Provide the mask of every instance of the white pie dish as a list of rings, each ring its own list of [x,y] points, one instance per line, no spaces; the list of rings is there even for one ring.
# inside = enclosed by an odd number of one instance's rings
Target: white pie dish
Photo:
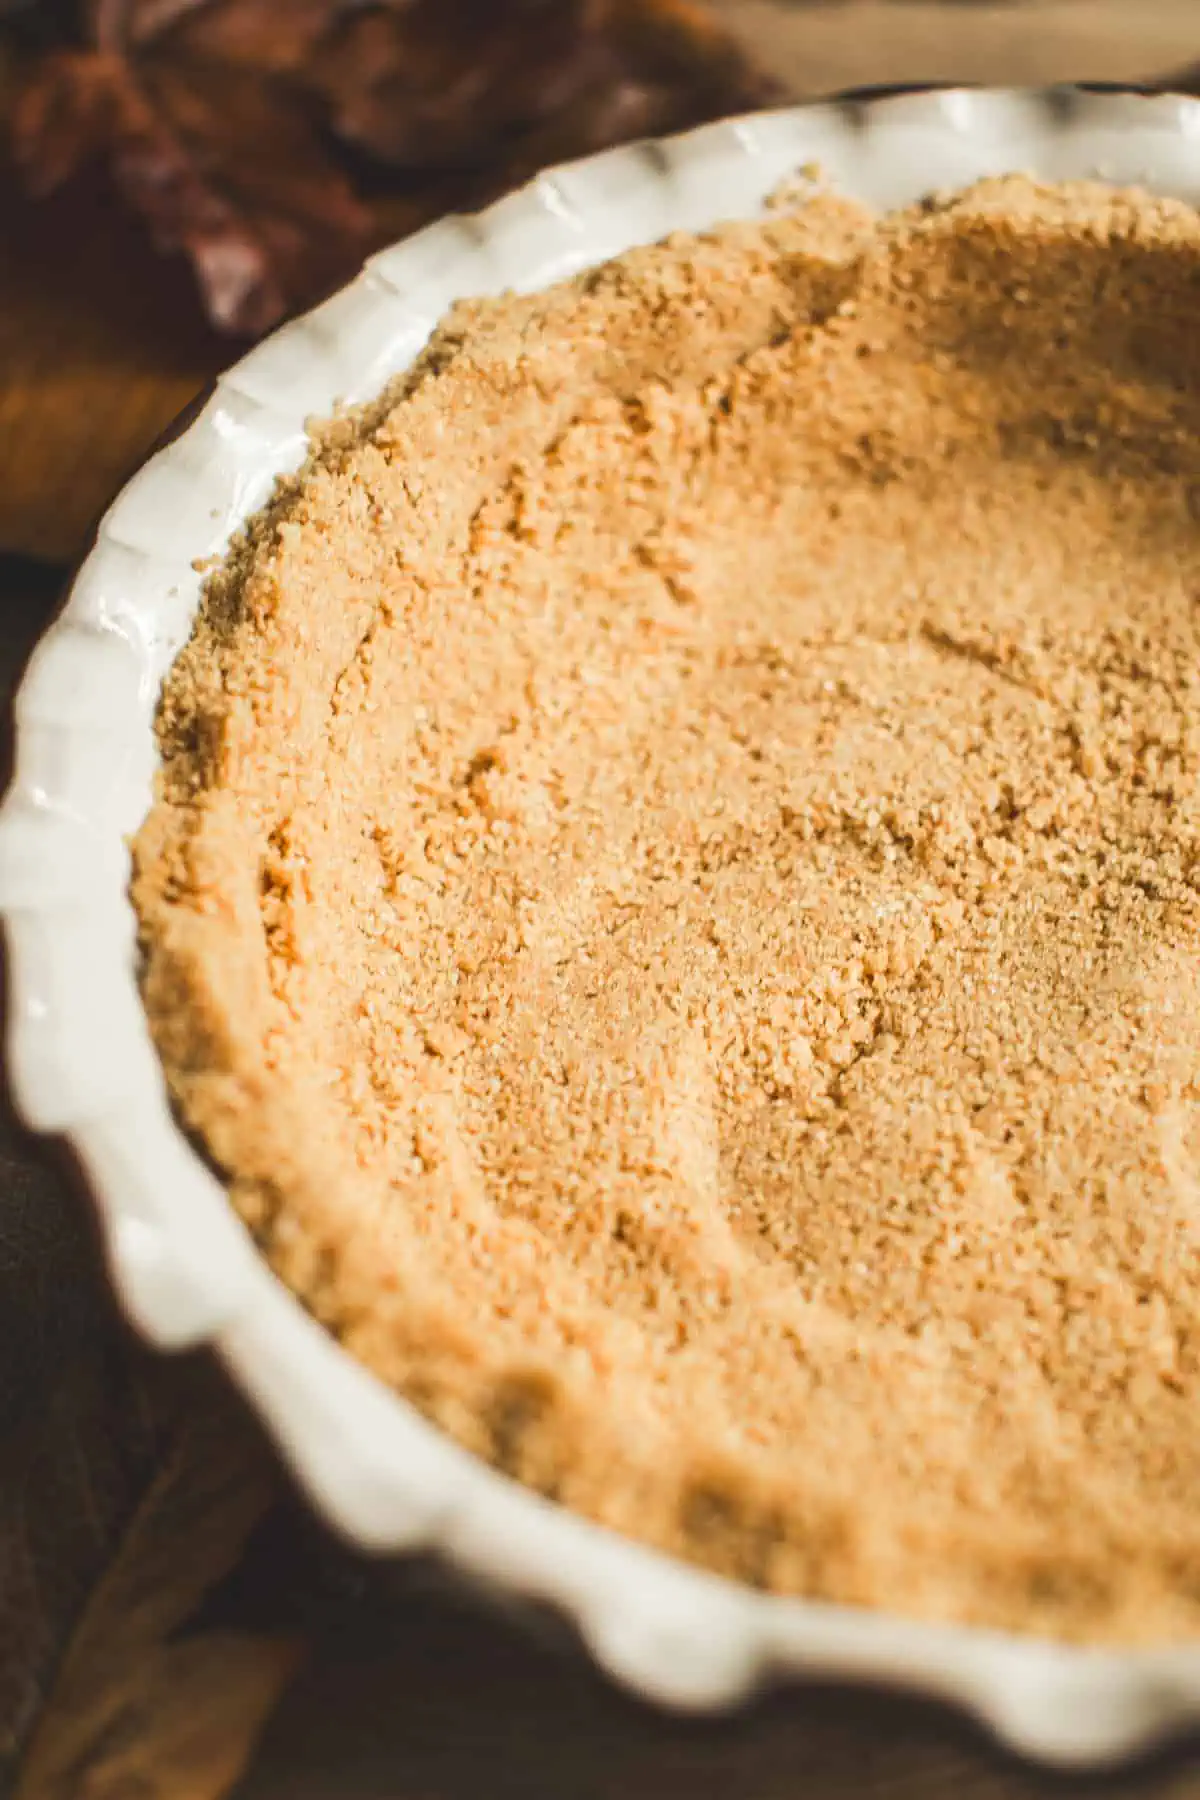
[[[549,1601],[573,1618],[601,1664],[641,1692],[669,1704],[706,1710],[734,1702],[772,1670],[885,1684],[961,1704],[1017,1751],[1067,1767],[1111,1762],[1200,1720],[1200,1647],[1106,1654],[758,1594],[644,1550],[539,1499],[466,1455],[354,1362],[315,1324],[260,1260],[220,1186],[174,1121],[138,997],[126,841],[146,813],[154,764],[153,713],[161,680],[188,631],[204,578],[193,565],[217,553],[304,452],[304,419],[371,396],[412,359],[452,299],[514,287],[535,289],[664,233],[752,215],[785,178],[816,162],[838,187],[885,209],[987,174],[1019,170],[1053,179],[1099,175],[1200,203],[1200,101],[1061,92],[945,92],[790,109],[730,122],[662,143],[631,147],[550,173],[474,220],[451,219],[378,256],[342,294],[269,339],[224,377],[196,421],[143,469],[110,509],[63,613],[38,647],[16,704],[16,775],[0,816],[0,899],[10,947],[9,1069],[16,1102],[31,1126],[67,1138],[97,1198],[116,1286],[132,1319],[160,1347],[211,1344],[263,1418],[322,1513],[358,1545],[385,1552],[430,1545],[482,1581]]]

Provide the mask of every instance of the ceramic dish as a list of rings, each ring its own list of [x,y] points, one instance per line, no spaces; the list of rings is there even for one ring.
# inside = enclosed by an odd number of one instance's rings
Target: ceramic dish
[[[211,1344],[254,1404],[323,1515],[357,1544],[384,1552],[429,1545],[489,1584],[546,1600],[572,1617],[600,1664],[645,1696],[699,1710],[731,1704],[772,1672],[881,1683],[961,1704],[1016,1750],[1053,1763],[1082,1766],[1122,1757],[1200,1719],[1200,1648],[1106,1654],[760,1595],[654,1554],[542,1501],[463,1453],[355,1363],[306,1314],[258,1257],[219,1184],[174,1123],[138,996],[126,842],[147,811],[155,756],[152,722],[161,679],[187,635],[203,581],[196,562],[214,555],[305,451],[305,419],[369,397],[411,360],[450,301],[466,295],[542,287],[636,244],[757,212],[781,181],[814,162],[842,189],[884,210],[991,173],[1022,171],[1053,179],[1098,176],[1200,203],[1200,101],[1106,93],[944,92],[795,108],[720,124],[672,141],[642,144],[549,173],[477,218],[452,218],[377,256],[355,282],[321,308],[276,334],[228,373],[192,426],[148,464],[111,507],[61,617],[38,647],[17,701],[16,774],[0,819],[0,896],[10,947],[9,1067],[17,1105],[33,1127],[68,1139],[96,1195],[119,1296],[142,1332],[163,1348]]]

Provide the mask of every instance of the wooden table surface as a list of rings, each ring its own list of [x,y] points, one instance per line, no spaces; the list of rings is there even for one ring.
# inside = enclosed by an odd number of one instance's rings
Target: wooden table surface
[[[715,1724],[666,1719],[614,1692],[556,1632],[516,1624],[452,1590],[424,1565],[383,1570],[330,1544],[272,1475],[271,1498],[247,1553],[219,1583],[195,1632],[235,1646],[249,1632],[296,1642],[305,1656],[235,1790],[242,1800],[675,1800],[842,1800],[1028,1800],[1067,1792],[1200,1800],[1200,1760],[1183,1752],[1113,1781],[1092,1777],[1066,1786],[996,1753],[975,1729],[935,1710],[878,1697],[790,1690]],[[0,1795],[18,1778],[10,1755],[59,1683],[51,1752],[76,1729],[64,1701],[80,1670],[61,1666],[64,1634],[95,1599],[98,1562],[111,1591],[122,1545],[166,1482],[176,1537],[152,1538],[151,1571],[185,1563],[206,1532],[203,1508],[182,1476],[180,1418],[201,1391],[227,1457],[265,1467],[264,1452],[212,1373],[191,1363],[161,1369],[130,1346],[110,1307],[85,1208],[59,1169],[10,1124],[0,1127]],[[154,263],[130,229],[93,193],[35,213],[0,174],[0,678],[6,694],[56,599],[60,578],[119,479],[229,350],[202,325],[184,271]],[[825,5],[716,0],[739,31],[770,54],[799,92],[924,79],[1143,81],[1200,59],[1200,0],[963,0],[833,0]],[[132,1661],[118,1711],[135,1743],[114,1753],[113,1702],[82,1750],[54,1759],[44,1742],[36,1781],[26,1774],[22,1800],[215,1800],[233,1778],[240,1752],[221,1776],[191,1700],[168,1730],[141,1716],[160,1687]],[[175,1386],[173,1422],[161,1431],[145,1395]]]

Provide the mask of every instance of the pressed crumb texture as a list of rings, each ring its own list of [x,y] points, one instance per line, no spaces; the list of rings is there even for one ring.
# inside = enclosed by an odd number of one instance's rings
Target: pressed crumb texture
[[[1048,189],[1011,178],[882,222],[828,195],[705,238],[675,238],[540,296],[457,307],[413,372],[367,414],[338,423],[215,578],[162,698],[160,794],[134,848],[147,1010],[176,1101],[277,1271],[349,1349],[473,1451],[586,1516],[765,1589],[1087,1641],[1182,1639],[1200,1631],[1200,535],[1200,222],[1190,208],[1094,186]]]

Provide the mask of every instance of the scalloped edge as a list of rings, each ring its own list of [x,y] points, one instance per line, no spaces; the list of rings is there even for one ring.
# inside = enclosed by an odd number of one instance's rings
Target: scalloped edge
[[[1200,203],[1200,101],[1057,88],[1049,91],[949,90],[803,106],[726,121],[674,139],[639,144],[548,172],[476,218],[450,218],[379,254],[341,294],[273,335],[224,376],[190,428],[148,462],[109,509],[64,611],[38,647],[17,700],[16,773],[0,813],[0,902],[9,944],[8,1060],[15,1100],[30,1126],[64,1135],[81,1161],[99,1206],[115,1286],[135,1324],[160,1348],[211,1344],[255,1407],[318,1508],[350,1540],[379,1552],[433,1547],[480,1580],[550,1602],[572,1617],[597,1660],[617,1679],[663,1704],[703,1711],[729,1706],[778,1672],[885,1685],[959,1705],[1020,1754],[1063,1767],[1093,1767],[1128,1757],[1200,1721],[1200,1647],[1119,1654],[1083,1650],[754,1593],[623,1540],[523,1490],[459,1449],[344,1353],[275,1279],[173,1118],[137,994],[126,840],[146,813],[154,764],[153,711],[162,677],[187,635],[203,583],[193,564],[216,552],[305,454],[305,418],[369,398],[414,358],[448,304],[463,295],[537,289],[668,232],[757,215],[778,183],[813,162],[840,188],[885,210],[989,174],[1022,171],[1047,179],[1093,176]]]

